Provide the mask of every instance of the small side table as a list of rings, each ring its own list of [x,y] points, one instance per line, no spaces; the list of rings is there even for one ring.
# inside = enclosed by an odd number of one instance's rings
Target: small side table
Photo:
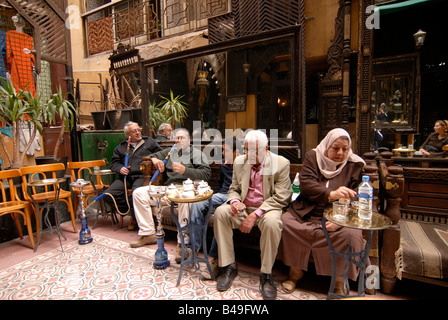
[[[38,205],[31,193],[30,196],[38,213],[40,224],[40,230],[39,234],[34,251],[36,251],[40,242],[42,234],[57,234],[58,236],[62,252],[63,250],[61,239],[61,235],[66,241],[66,238],[63,233],[60,224],[59,198],[60,188],[60,183],[64,182],[67,178],[53,178],[49,179],[35,180],[28,183],[29,186],[34,187],[40,187],[54,185],[54,190],[55,194],[54,201],[50,204],[50,199],[46,199],[44,205]],[[55,215],[55,227],[53,228],[50,221],[48,216],[52,205],[54,209]],[[42,217],[48,229],[47,231],[42,231],[43,228]],[[44,208],[47,209],[43,218],[40,209],[42,209]]]
[[[365,274],[366,264],[372,244],[372,236],[374,231],[384,229],[390,226],[392,223],[391,219],[374,211],[371,220],[365,220],[358,217],[356,209],[350,208],[347,221],[343,222],[333,219],[333,215],[332,208],[330,208],[326,210],[325,209],[322,221],[322,228],[327,239],[330,250],[332,262],[332,275],[330,287],[328,294],[327,299],[355,297],[363,297],[365,294]],[[345,252],[336,251],[333,246],[332,242],[325,225],[327,220],[343,227],[353,228],[368,231],[368,238],[364,250],[357,252],[352,252],[351,244],[347,244],[348,248]],[[348,284],[348,270],[349,263],[355,264],[360,270],[358,277],[358,294],[350,296],[349,294],[343,295],[334,293],[336,274],[336,263],[335,258],[338,256],[347,261],[342,279],[343,283]]]
[[[400,156],[404,155],[406,157],[412,157],[413,153],[417,150],[406,148],[395,148],[397,149],[392,149],[392,150],[396,156]]]
[[[192,264],[198,271],[200,262],[205,262],[212,279],[215,281],[215,277],[212,271],[208,257],[206,239],[208,223],[210,218],[213,206],[212,205],[212,198],[213,192],[211,191],[202,196],[189,199],[178,197],[177,198],[169,197],[168,198],[171,202],[171,214],[180,235],[182,251],[182,257],[177,285],[175,286],[179,286],[181,279],[184,265]],[[175,213],[175,203],[191,203],[204,201],[209,200],[209,209],[204,220],[204,224],[197,224],[190,221],[183,227],[181,227],[178,218]],[[204,258],[198,257],[194,239],[197,232],[200,233],[202,238],[202,246]],[[184,238],[184,231],[189,232],[191,240],[191,253],[187,259],[185,259],[185,253],[187,249]]]
[[[96,226],[97,223],[99,215],[106,216],[110,215],[111,217],[114,230],[115,232],[115,224],[118,224],[118,220],[116,216],[113,212],[112,209],[109,213],[108,211],[103,208],[105,208],[104,206],[103,199],[99,199],[99,210],[96,215],[95,221],[93,226],[93,230]],[[115,173],[108,169],[102,169],[104,170],[94,171],[90,172],[90,176],[108,176],[108,174],[111,178],[113,174]],[[96,191],[95,183],[90,177],[90,181],[93,187],[96,196],[98,196],[101,194],[97,189]],[[112,181],[112,177],[110,180]]]

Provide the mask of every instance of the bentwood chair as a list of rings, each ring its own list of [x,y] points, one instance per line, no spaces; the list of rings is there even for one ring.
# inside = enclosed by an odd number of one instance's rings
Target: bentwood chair
[[[0,216],[10,214],[16,224],[20,239],[23,239],[23,235],[21,227],[21,223],[19,219],[20,214],[23,218],[24,225],[26,225],[32,248],[34,250],[35,245],[31,222],[31,214],[32,210],[29,202],[20,200],[13,179],[21,176],[21,172],[17,169],[13,169],[9,170],[0,171],[0,190],[1,188]],[[7,196],[8,192],[8,184],[9,186],[9,197]]]
[[[65,171],[65,166],[61,163],[52,163],[54,164],[35,165],[33,166],[21,167],[20,170],[22,177],[22,188],[24,197],[32,206],[34,210],[38,210],[34,207],[33,199],[37,204],[46,202],[53,203],[56,195],[56,187],[48,186],[38,188],[29,186],[29,182],[41,179],[57,179],[56,175],[57,171]],[[74,211],[71,197],[72,195],[70,191],[59,188],[59,195],[58,200],[63,202],[67,205],[67,209],[70,214],[74,232],[77,232],[75,212]],[[40,222],[38,222],[37,230],[40,230]]]
[[[104,184],[102,180],[101,175],[91,175],[95,167],[102,167],[106,165],[105,160],[90,160],[92,161],[69,162],[67,166],[71,173],[71,182],[74,182],[78,179],[88,180],[92,183],[82,188],[83,193],[84,197],[84,204],[87,205],[89,199],[93,196],[97,196],[101,194],[109,185]],[[75,212],[77,212],[79,201],[79,196],[80,190],[76,187],[72,187],[74,198],[74,204]],[[100,207],[102,205],[102,201],[100,201]],[[102,206],[101,209],[103,210]]]

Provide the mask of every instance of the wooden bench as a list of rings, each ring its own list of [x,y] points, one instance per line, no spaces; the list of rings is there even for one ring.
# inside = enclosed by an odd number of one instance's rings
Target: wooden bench
[[[238,231],[234,232],[234,238],[236,245],[250,248],[259,249],[259,245],[260,231],[255,226],[249,234],[245,234]],[[149,158],[144,157],[141,165],[141,169],[144,175],[144,185],[148,185],[152,176],[155,171]],[[162,209],[162,224],[164,228],[168,230],[177,231],[176,226],[171,216],[170,207],[166,207]],[[208,182],[211,187],[214,188],[218,182],[219,172],[219,164],[211,164],[212,173],[210,181]],[[301,171],[302,167],[302,164],[290,164],[290,178],[292,183],[297,173]],[[213,232],[213,214],[209,221],[208,232],[211,238]],[[160,178],[155,180],[155,184],[160,184],[161,182]]]
[[[378,159],[382,191],[386,206],[385,213],[393,220],[393,225],[383,232],[380,244],[382,249],[381,264],[381,276],[383,291],[391,294],[397,279],[406,278],[444,286],[448,286],[448,168],[436,168],[404,167],[395,165],[390,152],[383,152]]]

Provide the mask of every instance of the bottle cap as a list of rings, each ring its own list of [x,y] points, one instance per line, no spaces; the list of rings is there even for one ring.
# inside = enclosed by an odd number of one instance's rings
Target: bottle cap
[[[362,181],[369,181],[370,179],[370,177],[365,175],[362,176]]]

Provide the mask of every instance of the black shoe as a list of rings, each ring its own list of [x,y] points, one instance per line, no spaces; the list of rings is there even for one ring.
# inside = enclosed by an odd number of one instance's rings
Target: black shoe
[[[260,290],[264,300],[275,300],[277,296],[277,289],[271,274],[260,273]]]
[[[229,289],[233,281],[237,275],[238,273],[238,269],[236,263],[233,263],[225,267],[223,267],[221,273],[217,279],[217,290],[220,291],[225,291]]]

